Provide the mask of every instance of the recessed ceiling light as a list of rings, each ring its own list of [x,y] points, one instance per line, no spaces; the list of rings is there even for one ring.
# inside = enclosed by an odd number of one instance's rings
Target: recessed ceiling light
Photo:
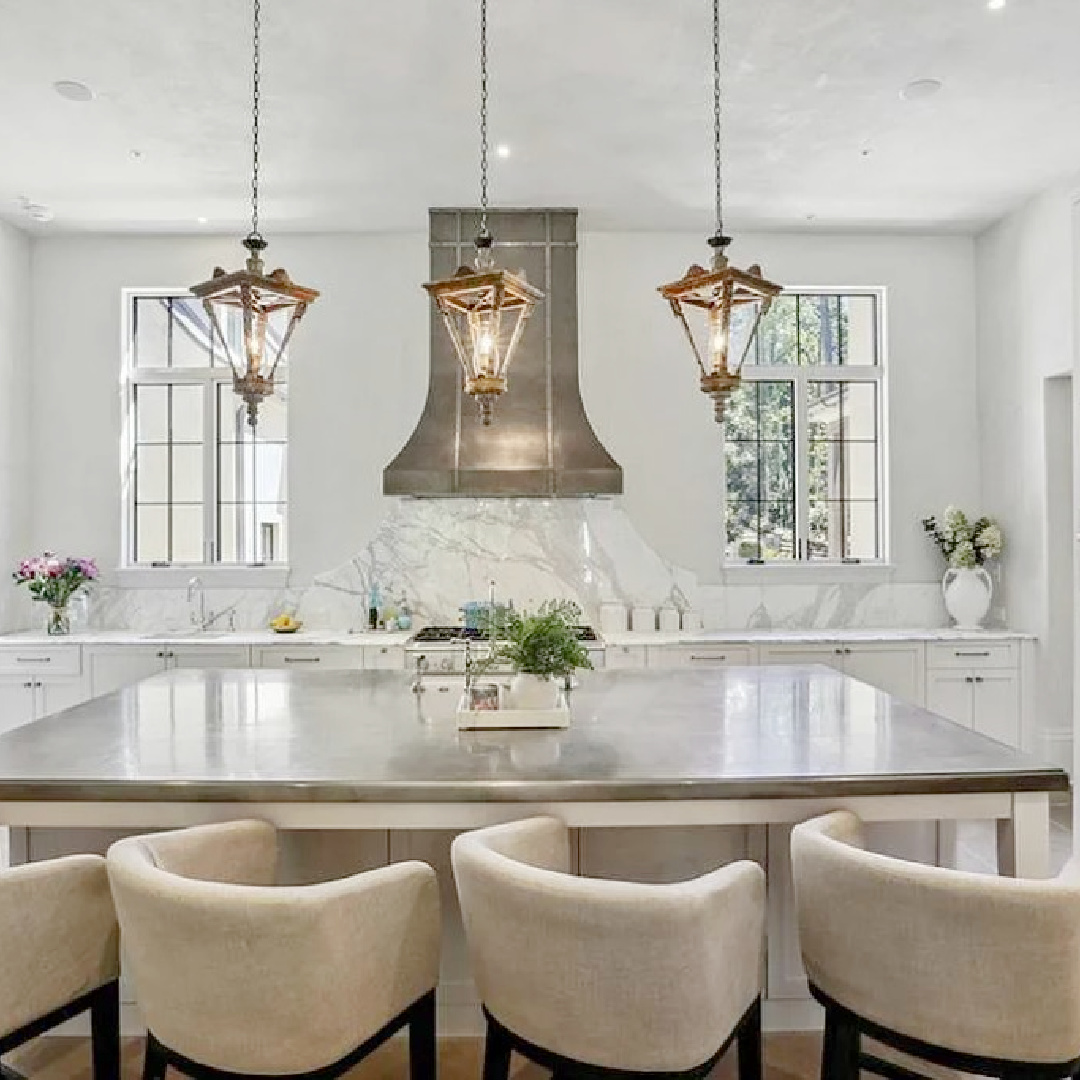
[[[130,157],[135,161],[142,161],[144,157],[144,153],[140,150],[136,149],[132,149],[130,152]]]
[[[1006,5],[1006,0],[988,0],[987,5],[988,9],[994,11],[1004,9]]]
[[[87,102],[92,100],[94,96],[92,89],[84,83],[74,80],[60,80],[53,83],[53,88],[58,95],[67,100],[75,102]]]
[[[511,149],[509,145],[504,143],[501,143],[496,146],[496,154],[499,158],[504,159],[511,157]]]
[[[942,90],[943,84],[941,80],[934,78],[918,78],[905,85],[900,93],[901,98],[908,101],[924,100],[937,94]]]
[[[208,224],[208,218],[204,216],[200,216],[196,219],[198,224],[203,225]]]

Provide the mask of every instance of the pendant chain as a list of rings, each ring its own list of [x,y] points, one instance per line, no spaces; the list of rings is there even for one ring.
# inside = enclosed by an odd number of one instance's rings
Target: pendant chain
[[[713,0],[713,101],[714,123],[714,155],[716,198],[715,208],[716,226],[716,237],[723,237],[723,179],[721,145],[722,141],[721,72],[720,0]]]
[[[487,0],[480,0],[480,110],[479,119],[480,141],[480,193],[481,215],[479,233],[480,237],[485,238],[489,236],[488,225],[488,81],[487,58]]]
[[[253,148],[252,163],[252,237],[259,237],[259,162],[260,140],[259,115],[260,97],[260,52],[261,0],[254,0],[253,41],[253,98],[252,121]]]

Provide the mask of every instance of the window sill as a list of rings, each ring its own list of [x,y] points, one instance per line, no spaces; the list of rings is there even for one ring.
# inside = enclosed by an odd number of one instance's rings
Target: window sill
[[[281,589],[289,586],[290,568],[286,566],[191,566],[146,567],[126,567],[102,574],[102,584],[122,589],[185,589],[193,577],[199,577],[205,589],[252,588]]]
[[[881,583],[892,581],[896,571],[895,564],[881,561],[854,563],[832,562],[819,562],[809,563],[792,561],[763,564],[725,563],[721,569],[724,582],[743,584],[775,583],[781,579],[788,583],[804,582],[818,584],[824,581]]]

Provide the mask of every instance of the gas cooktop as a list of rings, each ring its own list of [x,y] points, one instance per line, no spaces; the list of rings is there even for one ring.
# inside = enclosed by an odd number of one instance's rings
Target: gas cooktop
[[[420,630],[410,638],[408,644],[451,644],[467,641],[479,641],[488,638],[485,630],[460,626],[429,626]],[[598,636],[591,626],[576,626],[575,631],[579,641],[598,641]]]

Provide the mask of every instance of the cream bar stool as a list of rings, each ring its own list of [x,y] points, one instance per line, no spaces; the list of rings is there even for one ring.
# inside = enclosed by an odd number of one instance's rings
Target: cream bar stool
[[[860,1050],[861,1035],[938,1066],[1013,1080],[1073,1076],[1080,1067],[1080,871],[1070,866],[1055,881],[1021,880],[968,873],[907,862],[864,851],[861,823],[854,814],[842,810],[804,823],[793,829],[791,847],[802,955],[814,995],[826,1008],[822,1076],[835,1080],[854,1080],[864,1070],[890,1077],[915,1075]]]
[[[584,878],[569,874],[567,826],[555,818],[536,818],[459,835],[452,845],[452,861],[473,970],[488,1023],[483,1080],[507,1080],[512,1049],[561,1077],[704,1076],[736,1039],[740,1080],[761,1080],[760,1006],[765,898],[764,873],[755,863],[738,862],[684,884],[650,885]]]
[[[120,1066],[119,1040],[118,933],[104,859],[91,855],[76,855],[0,870],[0,1054],[5,1054],[72,1017],[89,1009],[91,1017],[93,1070],[94,1080],[119,1080]]]
[[[148,1030],[144,1079],[161,1080],[169,1065],[198,1080],[259,1075],[330,1078],[340,1075],[403,1027],[409,1026],[411,1080],[435,1080],[435,999],[440,943],[439,898],[434,870],[419,862],[399,863],[335,881],[305,886],[273,886],[277,857],[276,829],[261,821],[238,821],[120,840],[108,851],[108,868],[128,964]]]

